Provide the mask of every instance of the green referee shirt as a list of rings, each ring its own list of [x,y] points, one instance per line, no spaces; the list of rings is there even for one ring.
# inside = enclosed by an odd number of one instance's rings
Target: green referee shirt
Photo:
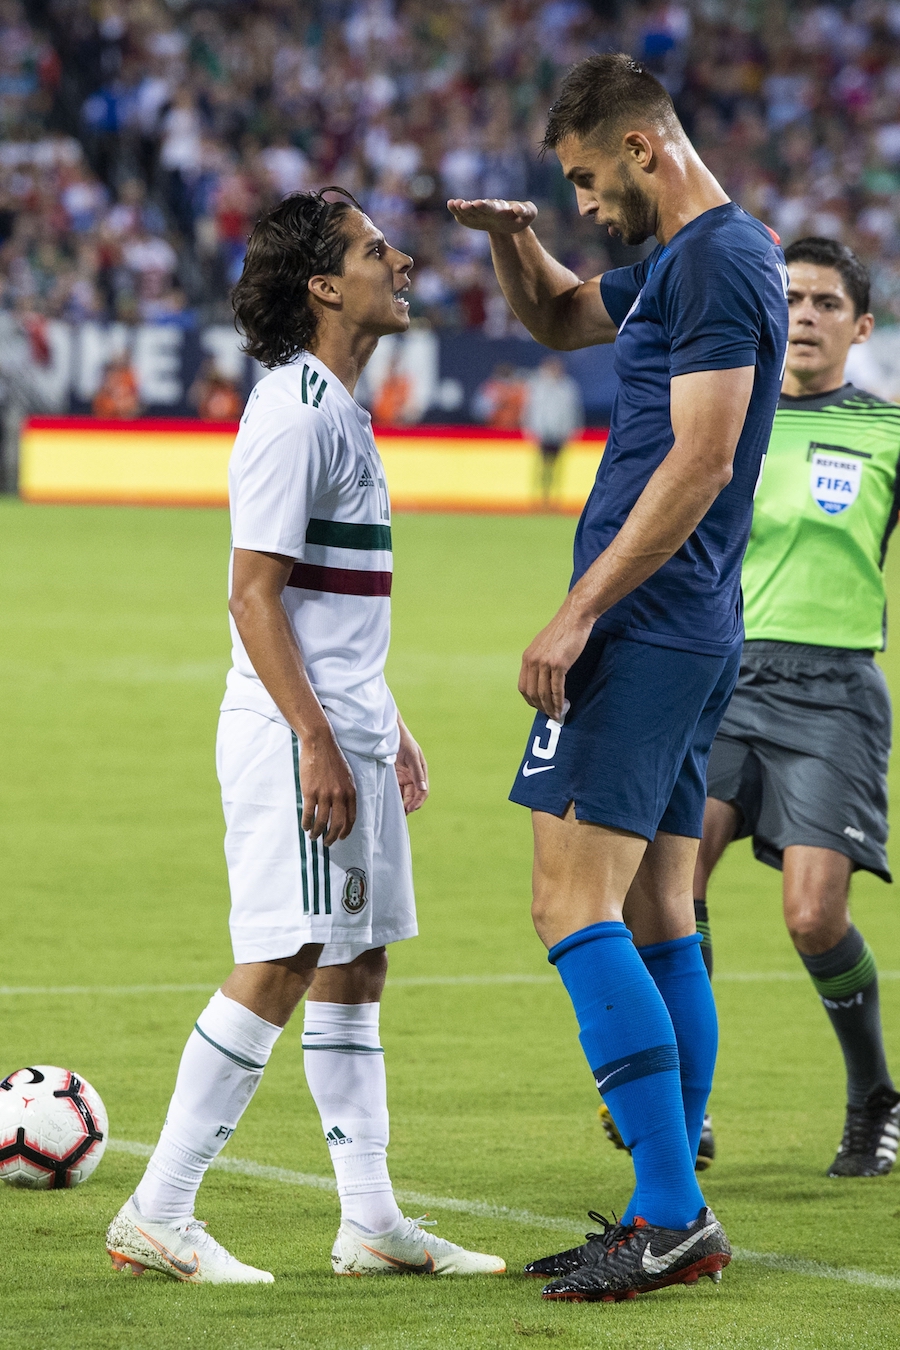
[[[884,557],[900,504],[900,407],[847,384],[826,394],[806,397],[781,396],[755,501],[752,528],[742,572],[746,637],[853,649],[879,649],[884,646],[885,620]]]

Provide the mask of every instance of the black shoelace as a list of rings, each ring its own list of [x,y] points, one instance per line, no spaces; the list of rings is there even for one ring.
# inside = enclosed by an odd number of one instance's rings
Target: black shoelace
[[[630,1236],[633,1231],[633,1226],[622,1224],[613,1211],[611,1221],[596,1211],[588,1211],[588,1218],[595,1222],[603,1225],[602,1232],[586,1232],[586,1242],[597,1241],[606,1249],[610,1250]]]

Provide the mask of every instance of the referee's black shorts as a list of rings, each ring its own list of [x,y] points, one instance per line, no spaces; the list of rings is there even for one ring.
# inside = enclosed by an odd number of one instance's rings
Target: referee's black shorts
[[[887,857],[887,772],[891,741],[891,705],[885,678],[870,652],[770,641],[745,642],[737,686],[711,750],[707,778],[708,795],[733,804],[742,815],[737,838],[752,836],[755,857],[780,870],[784,848],[792,844],[829,848],[850,857],[855,871],[863,868],[890,882]]]

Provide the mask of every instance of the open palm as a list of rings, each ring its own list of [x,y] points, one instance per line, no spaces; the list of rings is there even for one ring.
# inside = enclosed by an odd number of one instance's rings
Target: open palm
[[[450,199],[447,207],[458,223],[473,229],[485,230],[492,233],[513,234],[520,232],[532,224],[538,213],[537,208],[532,202],[510,201],[502,199],[478,199],[474,200]]]

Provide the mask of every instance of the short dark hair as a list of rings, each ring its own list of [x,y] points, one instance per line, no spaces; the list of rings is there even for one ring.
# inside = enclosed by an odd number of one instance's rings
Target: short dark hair
[[[784,250],[786,263],[806,262],[831,268],[838,272],[852,301],[856,318],[869,311],[870,299],[870,276],[866,266],[853,250],[838,241],[828,238],[811,236],[795,241]]]
[[[646,67],[625,53],[609,53],[589,57],[576,64],[564,78],[559,96],[551,107],[541,148],[542,152],[556,148],[563,139],[572,135],[612,148],[616,133],[626,121],[656,122],[677,120],[672,100],[665,88]]]
[[[251,234],[242,272],[231,296],[237,324],[245,336],[243,350],[270,369],[289,363],[301,350],[308,350],[317,329],[318,315],[311,304],[308,283],[312,275],[341,275],[350,238],[344,222],[353,209],[363,209],[341,188],[326,188],[319,192],[292,193],[259,219]],[[340,191],[350,201],[330,202],[324,199],[323,192]]]

